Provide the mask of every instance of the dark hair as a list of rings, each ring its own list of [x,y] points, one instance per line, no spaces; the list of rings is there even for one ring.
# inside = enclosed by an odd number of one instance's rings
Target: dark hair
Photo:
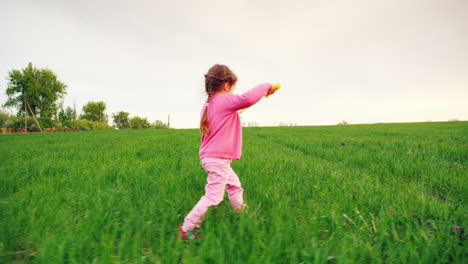
[[[216,64],[210,68],[207,74],[205,74],[205,89],[208,96],[207,101],[209,103],[212,95],[221,90],[225,83],[233,85],[238,81],[237,76],[225,65]],[[200,121],[200,130],[202,134],[206,136],[209,134],[207,112],[207,107],[205,107],[205,110]]]

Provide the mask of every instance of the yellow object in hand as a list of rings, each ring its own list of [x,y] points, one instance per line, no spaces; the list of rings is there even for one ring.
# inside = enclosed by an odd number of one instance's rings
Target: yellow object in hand
[[[277,90],[281,88],[281,85],[278,83],[275,84],[274,83],[268,92],[268,94],[264,97],[269,97],[269,95],[273,94]]]

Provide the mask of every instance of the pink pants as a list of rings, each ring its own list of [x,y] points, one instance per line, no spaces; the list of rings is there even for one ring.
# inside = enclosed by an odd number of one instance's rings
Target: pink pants
[[[231,167],[231,159],[211,158],[203,158],[201,161],[203,167],[208,174],[207,181],[208,183],[205,187],[205,195],[201,197],[201,198],[189,214],[184,219],[183,227],[187,230],[191,230],[199,227],[208,208],[219,204],[224,198],[225,189],[228,193],[229,200],[234,210],[239,210],[243,204],[243,188],[238,177]]]

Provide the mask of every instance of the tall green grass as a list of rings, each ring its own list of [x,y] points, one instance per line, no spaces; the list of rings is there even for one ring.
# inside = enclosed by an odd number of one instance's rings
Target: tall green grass
[[[1,135],[0,140],[0,262],[5,263],[384,263],[466,263],[466,206],[468,154],[468,122],[447,122],[441,123],[385,124],[305,127],[244,128],[243,160],[233,162],[233,168],[241,178],[249,211],[237,217],[226,200],[217,207],[209,210],[202,228],[203,240],[199,243],[180,241],[176,229],[204,192],[206,174],[199,163],[198,150],[200,140],[198,130],[154,130],[88,131],[61,133]]]

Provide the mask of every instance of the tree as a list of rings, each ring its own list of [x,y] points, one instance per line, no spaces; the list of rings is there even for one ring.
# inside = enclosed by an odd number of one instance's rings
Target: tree
[[[168,125],[163,122],[159,120],[157,120],[152,123],[152,127],[158,129],[165,129],[169,128]]]
[[[66,93],[66,85],[58,80],[56,75],[50,69],[36,69],[30,62],[27,67],[21,70],[14,69],[10,71],[7,78],[8,82],[6,92],[8,98],[4,106],[7,107],[16,108],[18,116],[25,116],[25,100],[29,105],[33,113],[37,116],[47,119],[51,119],[57,113],[57,101],[62,98]]]
[[[64,110],[62,107],[61,110],[58,114],[58,120],[63,123],[64,122],[70,120],[74,120],[74,109],[70,107],[68,107]]]
[[[108,119],[108,117],[104,112],[106,108],[106,104],[105,103],[101,101],[97,102],[93,102],[91,101],[84,105],[82,109],[84,113],[84,114],[80,116],[80,119],[100,122],[107,123]]]
[[[150,126],[150,125],[149,121],[145,118],[137,117],[138,116],[131,118],[129,124],[130,122],[130,128],[135,129],[149,128]]]
[[[128,128],[130,128],[129,117],[129,113],[122,111],[112,114],[113,120],[114,125],[119,129]]]

